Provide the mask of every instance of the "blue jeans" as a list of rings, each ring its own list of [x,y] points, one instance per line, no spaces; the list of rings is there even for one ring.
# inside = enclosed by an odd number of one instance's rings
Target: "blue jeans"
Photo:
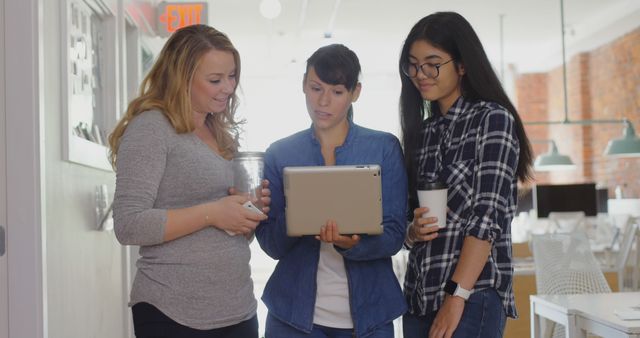
[[[490,288],[473,293],[466,302],[462,317],[453,335],[453,338],[465,338],[469,337],[480,338],[499,338],[503,336],[506,318],[500,297],[494,289]],[[429,331],[437,313],[435,311],[424,316],[417,316],[407,312],[403,317],[403,328],[404,338],[423,338],[428,337]]]
[[[355,334],[353,329],[338,329],[314,324],[311,333],[306,333],[295,328],[281,321],[269,314],[267,316],[265,328],[265,338],[354,338]],[[373,335],[367,336],[367,338],[394,338],[394,332],[393,323],[390,322],[375,331]]]

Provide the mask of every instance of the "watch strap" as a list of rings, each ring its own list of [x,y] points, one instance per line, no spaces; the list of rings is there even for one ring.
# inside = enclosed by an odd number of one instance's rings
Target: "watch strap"
[[[464,299],[465,301],[468,300],[472,292],[471,290],[464,289],[464,288],[459,285],[459,284],[452,280],[448,280],[445,285],[444,290],[446,293],[452,296],[456,296]]]

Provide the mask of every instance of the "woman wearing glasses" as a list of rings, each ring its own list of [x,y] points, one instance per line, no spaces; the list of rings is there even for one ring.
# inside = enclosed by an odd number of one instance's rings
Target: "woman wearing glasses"
[[[529,180],[531,173],[531,149],[520,118],[504,91],[471,25],[458,13],[440,12],[428,16],[417,22],[406,38],[399,63],[402,88],[400,100],[404,150],[409,180],[409,204],[413,219],[407,233],[406,245],[411,249],[405,283],[405,294],[410,310],[403,318],[404,337],[501,337],[507,316],[516,317],[512,283],[510,224],[516,210],[518,180]],[[416,189],[417,181],[442,182],[448,186],[446,226],[438,231],[436,219],[420,217],[428,208],[418,208]]]

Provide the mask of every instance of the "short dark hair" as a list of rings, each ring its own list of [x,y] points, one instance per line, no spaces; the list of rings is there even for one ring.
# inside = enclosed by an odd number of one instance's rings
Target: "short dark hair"
[[[341,44],[332,44],[320,48],[313,53],[307,60],[306,70],[304,76],[305,82],[308,71],[312,66],[321,81],[332,85],[344,85],[349,92],[353,92],[358,84],[361,71],[361,67],[357,55],[349,48]],[[350,121],[353,117],[353,109],[350,105],[349,111],[347,116]]]
[[[313,67],[317,75],[324,82],[333,85],[344,85],[349,91],[353,91],[357,85],[359,76],[361,71],[361,67],[357,55],[352,50],[341,44],[332,44],[320,48],[313,53],[307,60],[307,64],[305,76],[311,66]]]

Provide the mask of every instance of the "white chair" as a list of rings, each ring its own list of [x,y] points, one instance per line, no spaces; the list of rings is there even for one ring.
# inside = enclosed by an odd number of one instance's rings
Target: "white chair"
[[[574,231],[576,229],[586,229],[586,219],[584,211],[575,211],[573,212],[550,212],[548,216],[549,219],[555,227],[555,232],[565,233]]]
[[[607,293],[611,291],[599,264],[591,250],[588,238],[583,231],[577,230],[571,233],[561,233],[538,235],[532,236],[532,249],[534,260],[537,294],[573,294],[596,293]],[[545,337],[564,337],[564,328],[551,323],[545,330]]]
[[[619,248],[615,266],[618,276],[618,281],[619,291],[637,291],[640,287],[640,269],[638,265],[640,264],[640,225],[638,219],[631,217],[624,228],[624,233],[618,237],[619,239]],[[634,243],[635,245],[635,255],[634,252]]]

